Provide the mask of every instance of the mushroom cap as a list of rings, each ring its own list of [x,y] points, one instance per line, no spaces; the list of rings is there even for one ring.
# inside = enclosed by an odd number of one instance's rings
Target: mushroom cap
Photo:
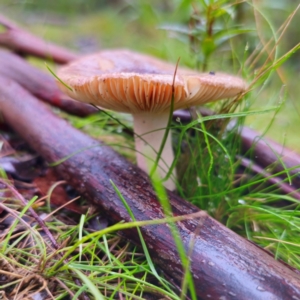
[[[175,70],[175,64],[171,64],[155,58],[128,50],[119,50],[108,50],[84,57],[70,63],[59,70],[57,75],[65,84],[72,88],[72,91],[60,82],[58,82],[61,89],[71,97],[82,102],[90,103],[100,107],[117,111],[131,113],[150,112],[161,113],[169,111],[172,95],[172,87]],[[178,68],[174,83],[174,108],[175,110],[235,96],[244,91],[246,87],[245,81],[237,77],[220,73],[200,73],[184,68]]]

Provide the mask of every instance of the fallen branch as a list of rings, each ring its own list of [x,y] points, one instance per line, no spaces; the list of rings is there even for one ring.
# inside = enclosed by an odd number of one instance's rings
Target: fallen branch
[[[23,59],[11,52],[0,50],[0,75],[12,79],[36,96],[44,101],[65,111],[72,114],[84,117],[96,112],[98,110],[90,105],[75,101],[61,92],[58,88],[54,77],[50,73],[48,74],[34,67]]]
[[[300,155],[292,150],[286,148],[270,139],[262,138],[261,134],[247,127],[242,127],[240,133],[243,151],[251,156],[252,160],[256,163],[265,168],[271,166],[275,172],[281,172],[287,169],[291,169],[280,177],[286,178],[288,174],[293,177],[292,182],[296,188],[300,188],[300,178],[299,174],[300,170]],[[7,28],[7,32],[0,34],[0,44],[8,46],[12,49],[16,49],[24,54],[29,54],[44,58],[52,57],[54,61],[64,64],[78,57],[68,49],[54,45],[48,47],[46,53],[44,47],[41,51],[41,44],[45,46],[45,42],[25,31],[11,21],[0,15],[0,24]],[[66,96],[55,96],[59,94],[57,88],[49,78],[45,79],[44,83],[39,80],[39,75],[43,78],[47,77],[39,73],[42,71],[32,71],[37,74],[34,81],[37,86],[26,84],[24,77],[22,80],[15,74],[19,72],[19,67],[16,68],[13,75],[3,74],[13,79],[39,97],[53,105],[72,113],[85,116],[96,111],[93,107],[85,108],[81,111],[81,107],[72,108],[75,103],[70,103]],[[178,116],[182,120],[191,121],[191,114],[187,111],[177,111],[173,113],[175,120]],[[14,35],[24,37],[19,39],[21,40],[29,38],[26,43],[26,47],[20,47],[20,42]],[[204,108],[201,112],[205,115],[212,114],[212,112]],[[43,84],[50,87],[41,94]],[[22,67],[25,73],[30,74],[30,72],[25,72],[25,67],[23,63]],[[280,186],[280,180],[276,183]],[[50,96],[46,96],[48,92]]]
[[[55,116],[41,103],[21,87],[10,80],[0,78],[0,107],[5,121],[12,127],[39,153],[49,162],[63,161],[55,167],[62,177],[87,199],[98,205],[100,211],[106,214],[111,223],[132,221],[129,215],[109,181],[113,181],[127,202],[137,220],[151,220],[164,217],[162,210],[146,174],[117,154],[113,150],[73,128],[65,121]],[[300,276],[290,268],[275,260],[267,253],[230,230],[204,213],[199,219],[178,222],[178,228],[186,250],[190,252],[191,271],[194,281],[198,299],[295,299],[300,298]],[[154,261],[166,274],[174,279],[175,284],[180,285],[183,278],[183,272],[181,262],[168,226],[163,224],[142,227],[141,231]],[[169,198],[175,217],[200,211],[191,204],[181,199],[169,191]],[[128,229],[122,233],[129,239],[138,244],[141,243],[135,229]]]
[[[0,33],[0,45],[12,50],[20,54],[25,55],[30,55],[53,61],[57,63],[62,64],[78,58],[78,55],[62,47],[56,45],[52,43],[44,41],[44,40],[24,30],[11,21],[6,18],[2,15],[0,15],[0,25],[6,28],[6,31]]]
[[[246,126],[242,126],[239,130],[242,148],[242,153],[250,158],[257,164],[270,170],[267,173],[271,171],[274,173],[280,172],[282,178],[287,178],[288,176],[292,176],[292,182],[296,188],[300,188],[300,154],[270,139],[263,136],[258,132]],[[214,114],[211,110],[204,108],[199,110],[203,116],[213,115]],[[235,126],[235,119],[229,122],[228,128]],[[264,176],[263,172],[258,172],[263,176]],[[280,182],[276,181],[278,185]]]
[[[84,117],[96,112],[96,108],[90,105],[73,100],[61,92],[58,88],[52,75],[46,73],[32,66],[23,59],[10,52],[0,50],[0,74],[17,82],[33,94],[40,98],[44,101],[65,111],[72,114]],[[265,139],[261,140],[258,133],[244,126],[241,130],[241,137],[244,153],[249,151],[254,152],[252,156],[254,162],[259,162],[260,165],[266,167],[270,164],[274,164],[280,155],[276,150],[285,153],[291,153],[291,151],[277,144],[275,149],[273,149],[274,142],[270,141],[266,144]],[[272,184],[276,184],[281,190],[292,194],[294,198],[300,200],[299,194],[294,187],[283,182],[280,178],[268,179]],[[287,156],[283,157],[283,163],[293,167],[295,164],[300,165],[300,157],[297,153],[292,153],[293,157]],[[181,122],[187,122],[191,121],[191,115],[188,111],[180,110],[174,112],[174,119],[180,118]],[[248,167],[253,171],[267,178],[268,172],[263,171],[258,165],[254,166],[254,164],[248,163]],[[291,175],[295,177],[293,181],[296,187],[300,188],[300,179],[294,176],[299,170],[291,171]],[[201,108],[201,112],[204,117],[213,113],[205,108]],[[283,170],[284,166],[279,164],[275,169],[279,172]],[[298,157],[298,161],[294,160]],[[286,176],[281,177],[286,179]]]
[[[300,193],[291,185],[284,182],[283,182],[281,178],[276,177],[258,165],[254,163],[249,159],[245,158],[241,156],[236,157],[238,158],[240,165],[244,167],[245,169],[250,170],[256,174],[258,174],[263,177],[266,178],[267,182],[271,184],[272,185],[276,185],[280,191],[284,193],[285,195],[289,195],[295,199],[299,200],[300,202]]]
[[[293,184],[296,188],[300,188],[300,155],[295,151],[291,150],[276,142],[272,140],[262,136],[257,132],[247,127],[242,127],[240,131],[242,142],[242,147],[244,155],[250,156],[252,160],[256,162],[261,166],[268,169],[273,173],[281,172],[281,177],[286,179],[291,175],[291,180]]]

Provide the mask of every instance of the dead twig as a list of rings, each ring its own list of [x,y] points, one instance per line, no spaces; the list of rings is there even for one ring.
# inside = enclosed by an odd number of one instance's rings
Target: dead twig
[[[43,220],[42,220],[32,207],[30,207],[29,205],[28,210],[33,217],[45,233],[49,239],[49,240],[51,243],[53,248],[56,250],[60,247],[59,246],[56,241],[54,237]],[[17,199],[19,199],[24,206],[24,207],[28,205],[28,201],[11,185],[9,184],[4,180],[0,178],[0,183],[7,187]]]

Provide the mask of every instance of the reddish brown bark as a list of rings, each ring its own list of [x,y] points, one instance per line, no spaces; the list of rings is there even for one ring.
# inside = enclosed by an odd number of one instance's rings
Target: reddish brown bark
[[[30,55],[53,61],[62,64],[75,59],[78,58],[78,55],[64,48],[44,40],[22,29],[14,23],[6,18],[2,15],[0,15],[0,25],[4,26],[7,30],[4,32],[0,33],[0,45],[15,51],[21,54],[26,55]]]
[[[74,100],[64,94],[58,89],[54,76],[49,73],[48,74],[34,67],[23,59],[11,52],[0,50],[0,75],[12,79],[17,82],[33,94],[52,105],[72,114],[84,117],[96,112],[98,110],[91,105],[82,103]]]
[[[280,177],[287,178],[289,173],[292,178],[292,182],[295,187],[300,188],[300,155],[295,151],[291,150],[276,142],[272,140],[265,137],[261,137],[259,133],[247,127],[242,127],[240,133],[242,141],[243,154],[250,156],[252,160],[256,161],[259,165],[272,170],[272,173],[281,172]]]
[[[112,149],[85,135],[72,127],[65,121],[55,116],[41,103],[18,85],[9,80],[0,78],[0,106],[4,119],[39,153],[49,162],[55,162],[63,158],[70,157],[57,166],[56,170],[87,199],[97,204],[101,213],[106,213],[111,223],[131,220],[126,210],[110,184],[110,179],[114,182],[126,200],[137,220],[149,220],[164,217],[163,213],[147,176],[135,166],[116,153]],[[210,217],[204,214],[201,218],[177,223],[182,240],[186,249],[193,243],[190,256],[191,264],[191,270],[195,284],[198,299],[295,299],[300,298],[300,276],[291,269],[275,260],[268,254],[251,243],[236,234]],[[176,248],[167,225],[142,226],[141,230],[150,252],[157,265],[179,285],[183,276],[183,272]],[[175,216],[199,212],[197,208],[169,191],[169,199]],[[139,239],[134,229],[124,230],[124,235],[129,239],[139,244]]]
[[[283,182],[282,178],[276,177],[258,165],[254,163],[251,160],[240,156],[236,158],[240,161],[240,165],[256,174],[260,174],[261,176],[266,178],[266,181],[272,185],[274,185],[278,186],[278,189],[286,195],[288,195],[287,194],[300,201],[300,193],[290,184]]]

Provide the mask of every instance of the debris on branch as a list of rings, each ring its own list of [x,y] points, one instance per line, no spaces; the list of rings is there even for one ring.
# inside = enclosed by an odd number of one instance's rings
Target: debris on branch
[[[11,80],[0,77],[0,107],[4,120],[27,141],[29,145],[50,163],[61,161],[55,168],[58,173],[84,197],[98,206],[100,212],[105,213],[111,224],[122,221],[130,222],[131,218],[112,186],[111,181],[116,185],[138,221],[165,218],[164,214],[146,174],[111,149],[70,126],[67,122],[57,117],[33,96]],[[300,275],[291,268],[274,259],[271,255],[230,230],[203,212],[193,219],[177,222],[177,226],[185,248],[190,257],[190,267],[194,282],[198,299],[295,299],[300,298]],[[141,232],[153,259],[159,268],[172,278],[175,284],[180,286],[184,275],[182,264],[169,228],[167,224],[140,227]],[[174,216],[179,216],[199,213],[199,209],[170,192],[168,194]],[[138,244],[140,243],[136,229],[128,229],[122,233],[130,240]]]

